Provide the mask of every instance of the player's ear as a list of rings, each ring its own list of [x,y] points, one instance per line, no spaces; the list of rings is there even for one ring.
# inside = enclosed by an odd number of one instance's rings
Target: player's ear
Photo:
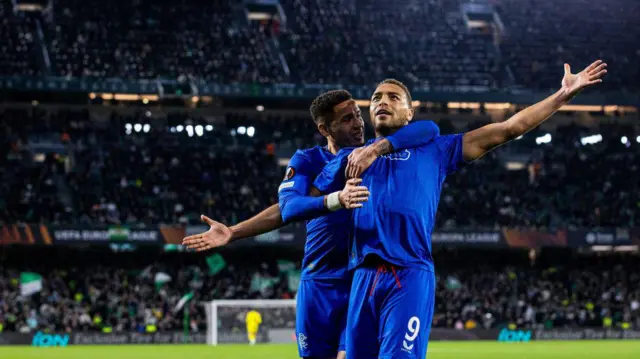
[[[414,114],[414,110],[413,108],[409,108],[407,114],[407,118],[408,122],[411,122],[413,118]]]
[[[329,134],[328,126],[322,121],[317,124],[318,131],[322,134],[323,137],[327,137],[331,134]]]

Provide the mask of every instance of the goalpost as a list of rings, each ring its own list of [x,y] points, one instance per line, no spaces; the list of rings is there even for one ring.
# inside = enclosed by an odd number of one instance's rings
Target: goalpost
[[[295,318],[296,300],[216,300],[204,303],[207,317],[207,345],[214,345],[232,343],[248,343],[245,318],[247,312],[254,310],[260,313],[262,320],[258,333],[258,343],[295,343]]]

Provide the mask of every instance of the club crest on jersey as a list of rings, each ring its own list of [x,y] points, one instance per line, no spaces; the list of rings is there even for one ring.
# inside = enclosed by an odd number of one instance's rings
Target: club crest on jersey
[[[295,173],[295,169],[292,167],[287,167],[284,178],[285,182],[287,180],[289,180],[294,177]]]
[[[308,346],[307,341],[307,337],[303,334],[305,333],[300,333],[298,336],[298,341],[299,347],[303,350],[307,349]]]

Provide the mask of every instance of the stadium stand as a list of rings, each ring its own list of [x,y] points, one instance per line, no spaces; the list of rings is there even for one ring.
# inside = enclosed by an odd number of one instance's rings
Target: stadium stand
[[[68,150],[66,156],[50,154],[42,164],[19,161],[15,167],[37,172],[41,184],[23,183],[25,189],[19,198],[8,196],[3,217],[5,222],[46,219],[58,223],[73,221],[77,223],[197,223],[202,212],[230,223],[245,219],[276,201],[277,188],[284,171],[278,164],[273,149],[308,147],[322,142],[309,120],[297,115],[269,115],[265,121],[251,115],[229,112],[222,123],[208,126],[204,119],[173,112],[163,120],[149,118],[144,114],[130,115],[108,114],[108,124],[92,120],[89,111],[44,111],[32,110],[7,111],[1,116],[8,124],[6,138],[8,152],[3,160],[8,161],[21,151],[26,154],[40,138],[54,139]],[[633,179],[640,175],[635,159],[640,155],[636,138],[640,133],[634,125],[612,124],[588,128],[573,124],[556,128],[551,145],[536,145],[534,140],[544,132],[536,132],[487,156],[448,179],[444,187],[437,224],[439,228],[500,227],[572,228],[630,226],[638,225],[639,183]],[[504,155],[521,149],[533,153],[522,170],[507,170]],[[581,138],[600,133],[603,141],[592,145],[582,145]],[[5,175],[16,180],[4,184],[6,194],[20,177],[15,177],[4,167]],[[33,214],[20,208],[34,208],[33,203],[46,203]],[[11,140],[10,133],[22,134],[21,141]],[[194,133],[196,126],[201,126],[203,138]],[[70,199],[62,202],[60,193],[69,193]],[[442,130],[454,128],[442,120]],[[193,125],[190,138],[186,128]],[[624,135],[629,140],[624,144],[620,142]],[[480,124],[472,123],[467,130]]]
[[[55,21],[49,25],[52,37],[51,52],[56,63],[56,73],[62,76],[87,76],[131,79],[136,78],[149,79],[160,78],[175,79],[181,76],[195,80],[224,83],[231,82],[256,82],[281,81],[281,69],[266,43],[264,34],[250,27],[234,25],[231,5],[227,0],[205,1],[177,1],[168,6],[145,0],[111,3],[97,2],[85,7],[86,2],[75,0],[65,0],[55,4]]]
[[[205,265],[188,254],[161,255],[157,253],[111,253],[104,251],[47,250],[29,249],[30,260],[18,266],[18,260],[5,257],[0,272],[0,323],[4,323],[4,331],[29,332],[48,330],[54,332],[83,330],[100,332],[105,326],[117,331],[145,332],[149,324],[161,331],[182,330],[182,313],[174,313],[173,309],[182,295],[194,289],[195,297],[190,306],[190,331],[197,332],[206,330],[205,312],[196,301],[216,299],[291,299],[296,293],[289,288],[285,274],[279,271],[276,259],[283,254],[261,250],[259,259],[248,252],[223,254],[227,260],[227,266],[216,274],[209,274]],[[526,251],[476,250],[440,250],[435,256],[439,270],[435,327],[465,329],[476,328],[498,328],[510,325],[532,328],[618,328],[624,323],[640,327],[640,291],[633,284],[639,281],[637,255],[595,256],[578,256],[560,252],[542,253],[535,264],[528,259]],[[44,288],[40,293],[26,298],[19,295],[18,280],[20,270],[26,269],[44,273]],[[265,312],[265,323],[275,327],[286,323],[291,328],[293,317],[293,308]],[[243,309],[230,307],[219,316],[228,322],[220,324],[242,332],[244,325]],[[156,273],[166,273],[173,280],[159,286],[153,281]],[[68,259],[64,264],[57,260],[61,255]],[[10,252],[17,257],[20,251]]]
[[[568,62],[579,68],[596,56],[605,60],[612,69],[618,68],[603,87],[610,90],[636,90],[640,74],[637,19],[638,3],[631,0],[617,0],[604,3],[593,3],[586,0],[571,0],[560,5],[546,0],[503,0],[490,2],[502,26],[494,24],[482,31],[470,31],[460,6],[464,1],[368,1],[346,0],[318,1],[284,0],[280,2],[288,21],[280,24],[279,20],[248,21],[241,7],[225,0],[207,1],[185,0],[162,6],[143,0],[112,3],[92,2],[91,6],[79,6],[86,1],[68,0],[56,2],[51,17],[24,16],[12,13],[10,1],[0,1],[0,25],[10,41],[3,44],[1,73],[35,75],[46,71],[61,76],[80,76],[128,79],[189,79],[197,83],[284,83],[370,85],[386,77],[396,77],[415,88],[483,90],[510,87],[544,90],[557,87],[563,63]],[[36,61],[41,51],[36,45],[38,27],[42,30],[51,69]],[[599,26],[584,26],[595,21]]]
[[[507,30],[507,34],[501,47],[508,63],[518,83],[528,88],[548,89],[558,87],[558,75],[562,70],[562,64],[566,62],[578,67],[586,66],[590,58],[595,56],[607,62],[611,67],[622,71],[610,71],[614,74],[606,80],[605,89],[624,89],[637,91],[640,77],[639,67],[633,64],[640,64],[640,48],[636,40],[640,35],[640,23],[637,16],[640,11],[640,5],[637,1],[615,0],[604,3],[595,3],[584,0],[570,0],[562,3],[540,0],[497,0],[497,8]]]
[[[455,12],[458,2],[428,1],[359,1],[339,0],[330,2],[316,0],[312,1],[283,1],[289,14],[294,14],[291,30],[285,36],[289,45],[288,56],[290,66],[297,75],[295,80],[310,83],[361,84],[371,85],[378,79],[386,77],[397,78],[415,87],[440,88],[455,86],[481,87],[486,88],[494,86],[493,74],[498,70],[490,37],[465,33],[461,13]]]
[[[3,39],[0,45],[0,74],[13,75],[36,75],[41,74],[37,61],[36,50],[36,26],[33,17],[29,15],[19,14],[14,14],[11,5],[11,1],[3,0],[0,3],[0,34],[2,34]]]
[[[325,143],[305,111],[281,107],[262,111],[244,98],[215,97],[200,110],[190,97],[180,107],[162,102],[131,105],[106,100],[87,103],[87,94],[46,94],[41,104],[25,93],[0,91],[0,332],[103,332],[107,327],[116,332],[183,331],[183,316],[172,309],[185,293],[195,291],[190,307],[189,332],[206,331],[206,314],[199,302],[215,299],[293,299],[296,291],[278,267],[283,251],[257,248],[222,251],[227,265],[215,273],[208,272],[203,257],[188,253],[162,253],[162,248],[135,248],[132,253],[113,253],[119,247],[81,248],[62,245],[22,247],[6,240],[13,224],[49,225],[150,227],[165,224],[185,226],[200,224],[200,213],[230,225],[246,219],[275,202],[284,170],[282,163],[296,149]],[[226,0],[180,0],[161,5],[151,0],[116,1],[58,0],[43,14],[14,12],[15,1],[0,0],[0,79],[42,75],[87,80],[177,80],[199,84],[261,85],[323,87],[371,85],[387,77],[399,78],[414,89],[471,92],[505,88],[546,91],[557,87],[564,61],[578,69],[598,56],[609,63],[610,73],[600,92],[619,91],[635,94],[640,90],[640,4],[634,0],[587,1],[489,0],[501,22],[484,31],[470,31],[459,0],[280,0],[285,19],[249,21],[240,3]],[[564,113],[560,125],[532,132],[449,176],[443,188],[436,224],[436,230],[575,229],[622,231],[640,226],[640,133],[637,110],[623,119],[599,109],[588,113]],[[437,308],[433,326],[441,328],[640,328],[640,262],[637,254],[587,255],[573,251],[539,251],[534,262],[526,250],[438,249],[435,256],[438,273]],[[485,110],[447,110],[446,99],[417,116],[435,117],[443,134],[476,128],[490,120]],[[43,275],[43,290],[28,297],[20,294],[19,274],[29,271]],[[222,308],[221,325],[243,333],[242,308]],[[265,325],[292,327],[292,308],[265,312]],[[173,278],[160,286],[154,279],[161,272]],[[286,253],[287,260],[298,261],[302,253]],[[8,101],[10,92],[20,104]]]

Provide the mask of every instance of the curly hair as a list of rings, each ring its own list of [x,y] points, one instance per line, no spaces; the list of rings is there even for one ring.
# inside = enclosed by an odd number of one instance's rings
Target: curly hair
[[[316,97],[313,101],[310,107],[310,111],[313,121],[317,124],[324,123],[326,126],[328,123],[327,121],[333,112],[335,106],[345,101],[353,99],[352,95],[347,90],[331,90]]]

